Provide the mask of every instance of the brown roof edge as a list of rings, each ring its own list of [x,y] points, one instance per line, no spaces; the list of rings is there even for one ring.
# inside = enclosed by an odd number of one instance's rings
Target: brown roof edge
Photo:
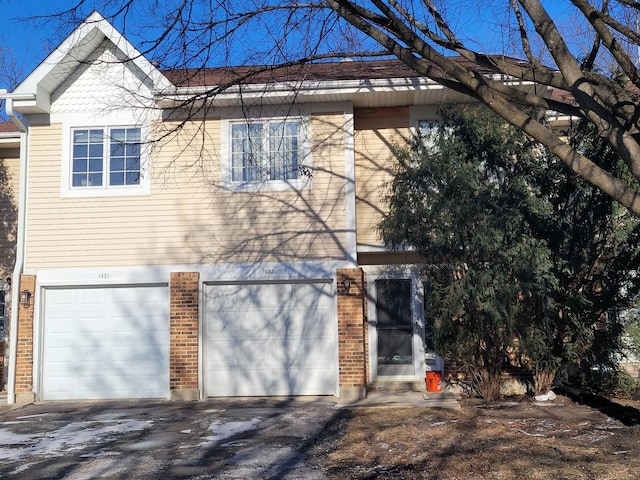
[[[322,62],[270,67],[271,66],[247,66],[167,70],[162,72],[176,87],[186,87],[207,86],[212,87],[235,83],[258,84],[289,82],[295,83],[303,81],[327,81],[402,78],[417,78],[421,77],[416,72],[398,59],[380,60],[347,60],[342,61]],[[521,63],[524,61],[513,58],[501,57],[514,63]],[[458,57],[454,59],[462,64],[469,64],[468,60]],[[489,73],[489,69],[479,68]]]
[[[0,122],[0,132],[7,132],[11,133],[14,132],[16,133],[20,133],[20,131],[16,125],[11,121],[3,121],[5,122]]]

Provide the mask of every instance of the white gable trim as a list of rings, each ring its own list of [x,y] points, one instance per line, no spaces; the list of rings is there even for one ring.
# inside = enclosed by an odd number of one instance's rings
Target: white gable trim
[[[36,98],[32,100],[15,100],[14,105],[15,110],[23,114],[36,113],[49,113],[50,103],[50,95],[82,62],[86,60],[105,38],[112,42],[134,64],[152,81],[155,89],[168,89],[171,85],[167,78],[150,62],[104,18],[95,10],[82,24],[78,27],[14,90],[14,94],[35,94]]]

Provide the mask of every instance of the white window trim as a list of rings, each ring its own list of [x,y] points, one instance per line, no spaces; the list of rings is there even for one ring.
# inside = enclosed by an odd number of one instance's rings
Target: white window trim
[[[310,189],[312,181],[311,176],[301,175],[298,179],[284,180],[270,180],[248,181],[244,182],[232,181],[231,130],[233,124],[259,122],[298,121],[300,125],[298,144],[299,164],[300,169],[312,172],[311,136],[310,125],[310,119],[308,115],[289,115],[285,116],[266,116],[230,118],[222,119],[220,123],[221,155],[221,188],[228,191],[254,192],[261,191],[281,191]]]
[[[123,196],[150,196],[151,174],[149,145],[144,144],[150,137],[151,130],[149,125],[123,124],[78,124],[76,125],[64,125],[62,135],[62,152],[61,171],[62,175],[61,184],[61,197],[66,198],[116,197]],[[80,129],[101,129],[127,128],[140,128],[141,134],[140,183],[136,185],[86,187],[72,187],[72,150],[73,138],[72,131]],[[108,165],[104,165],[105,182],[109,174]]]

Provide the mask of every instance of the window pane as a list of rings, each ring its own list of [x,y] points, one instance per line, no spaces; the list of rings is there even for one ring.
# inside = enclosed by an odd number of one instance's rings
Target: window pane
[[[382,329],[378,330],[377,340],[378,366],[402,364],[409,365],[413,363],[412,332],[410,328],[393,330],[389,329]]]
[[[84,144],[74,144],[73,149],[73,158],[86,158],[88,155],[88,146]]]
[[[231,159],[232,181],[254,181],[261,180],[263,176],[263,126],[260,122],[250,124],[236,124],[232,125]]]
[[[141,130],[138,128],[130,128],[128,129],[112,129],[110,132],[110,160],[109,173],[110,185],[138,185],[140,182],[140,154],[141,150],[140,146]]]
[[[75,130],[73,135],[73,139],[74,145],[77,144],[84,143],[88,143],[89,133],[88,135],[88,130]]]
[[[111,160],[111,170],[112,172],[117,171],[124,171],[125,160],[124,157],[112,157]]]
[[[99,159],[89,159],[89,167],[88,171],[91,172],[100,172],[100,174],[103,170],[103,163],[102,158],[97,158]]]
[[[246,126],[236,124],[232,126],[231,159],[232,181],[243,181],[243,160],[244,148],[243,143],[246,136]]]
[[[136,143],[139,144],[141,143],[141,129],[139,128],[131,128],[126,130],[127,138],[127,143],[132,144]]]
[[[120,172],[116,173],[112,172],[111,174],[110,172],[110,185],[115,186],[121,186],[125,184],[124,181],[125,177],[124,172]]]
[[[378,326],[412,326],[411,307],[411,281],[402,279],[404,280],[378,280],[375,282],[377,295],[376,305]]]
[[[295,121],[288,121],[286,122],[272,122],[269,127],[270,134],[269,141],[269,165],[270,179],[277,180],[289,180],[298,178],[298,136],[299,122]]]
[[[73,173],[87,172],[87,160],[85,159],[78,159],[74,158],[73,163]]]
[[[140,170],[140,162],[139,158],[128,158],[127,161],[126,165],[127,165],[126,169],[129,171],[139,172]]]
[[[97,129],[93,130],[89,130],[89,142],[92,143],[98,143],[102,144],[103,142],[104,133],[102,129]]]
[[[90,173],[88,176],[88,186],[102,186],[102,173]]]
[[[73,131],[72,162],[72,178],[71,182],[73,187],[96,186],[102,186],[103,158],[103,131],[99,129],[87,130],[89,129],[79,129]]]
[[[110,147],[110,154],[112,157],[119,156],[124,156],[125,154],[125,147],[123,144],[117,143],[112,143]]]
[[[86,174],[82,173],[84,174],[73,174],[72,179],[72,186],[76,187],[85,186],[87,185],[87,178]]]
[[[132,185],[139,184],[140,182],[140,174],[136,172],[128,172],[127,171],[125,180],[127,185]]]
[[[111,129],[111,139],[117,142],[124,143],[126,140],[125,129]]]
[[[97,144],[90,144],[88,153],[89,157],[96,158],[102,158],[103,154],[103,145],[104,144],[101,143]]]
[[[126,155],[130,157],[139,157],[140,155],[141,150],[140,145],[139,143],[136,143],[132,144],[127,144],[126,147],[125,152],[126,150]]]

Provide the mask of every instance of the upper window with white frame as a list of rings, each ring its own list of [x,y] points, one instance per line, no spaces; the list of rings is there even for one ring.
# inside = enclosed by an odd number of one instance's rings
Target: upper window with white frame
[[[142,177],[142,167],[141,148],[142,140],[141,127],[92,127],[90,128],[73,128],[71,134],[72,139],[71,166],[71,189],[103,189],[135,187],[141,185]]]
[[[231,187],[254,186],[258,185],[268,188],[298,188],[309,180],[308,170],[309,161],[308,135],[303,118],[262,118],[229,122],[229,173],[227,179]]]

